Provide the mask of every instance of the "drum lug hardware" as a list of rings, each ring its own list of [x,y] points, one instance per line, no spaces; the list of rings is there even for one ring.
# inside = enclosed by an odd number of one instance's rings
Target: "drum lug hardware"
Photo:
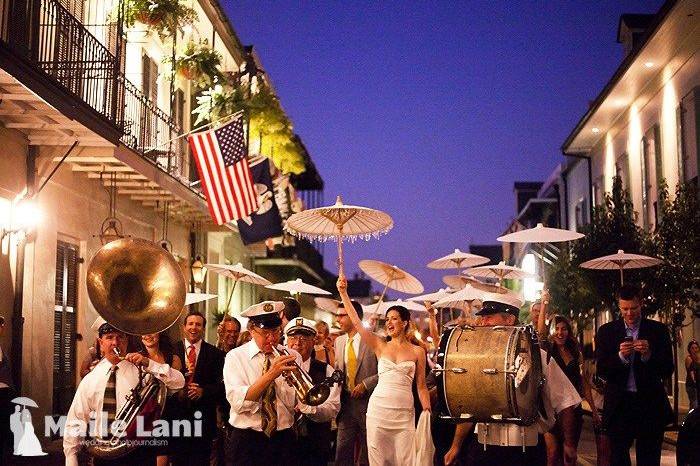
[[[516,374],[517,372],[518,371],[508,370],[500,370],[496,368],[486,368],[481,370],[484,374],[495,375],[503,373],[506,374]]]
[[[436,368],[432,370],[432,372],[437,373],[447,372],[451,372],[455,374],[462,374],[467,372],[467,368],[454,368],[448,369]]]

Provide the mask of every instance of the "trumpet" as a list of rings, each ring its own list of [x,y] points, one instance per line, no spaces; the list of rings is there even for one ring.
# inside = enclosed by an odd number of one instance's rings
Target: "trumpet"
[[[294,369],[290,371],[284,371],[283,376],[289,385],[293,388],[298,399],[303,403],[310,406],[317,406],[326,401],[330,394],[330,386],[343,380],[334,375],[315,385],[314,384],[309,374],[300,367],[296,361],[293,361]],[[282,349],[283,354],[273,344],[272,349],[272,354],[276,357],[284,355],[290,355],[286,349]]]

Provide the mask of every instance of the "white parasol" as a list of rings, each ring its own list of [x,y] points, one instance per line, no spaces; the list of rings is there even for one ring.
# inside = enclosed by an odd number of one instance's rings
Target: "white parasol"
[[[296,279],[285,282],[267,285],[265,287],[269,289],[285,291],[289,292],[291,295],[298,294],[332,295],[332,293],[318,287],[305,283],[300,279]]]
[[[394,265],[375,260],[361,260],[358,265],[363,272],[384,286],[383,290],[377,303],[377,307],[383,300],[388,288],[405,293],[411,294],[415,294],[423,292],[424,288],[420,281],[412,275]]]
[[[393,301],[389,301],[377,303],[379,305],[374,305],[374,304],[363,306],[364,312],[368,314],[375,314],[385,316],[388,309],[393,306],[402,306],[412,312],[427,312],[426,307],[418,303],[406,300],[406,301],[399,299]]]
[[[338,242],[338,256],[339,276],[344,277],[342,243],[345,238],[352,242],[359,238],[367,240],[373,237],[377,237],[388,232],[393,226],[393,221],[389,215],[381,211],[364,207],[344,205],[340,196],[338,196],[335,205],[307,210],[291,215],[286,223],[285,228],[290,234],[313,241],[322,241],[333,240]]]
[[[443,282],[452,288],[457,290],[464,288],[464,286],[468,284],[477,289],[489,292],[507,292],[508,289],[499,285],[482,281],[473,276],[463,274],[461,275],[449,275],[443,276]]]
[[[214,294],[200,293],[186,293],[185,306],[201,302],[212,299],[217,297],[218,295]]]
[[[469,253],[463,252],[456,248],[453,253],[446,255],[427,264],[427,267],[434,269],[451,269],[455,268],[459,269],[463,268],[476,266],[488,263],[489,259],[485,257]]]
[[[334,315],[338,315],[337,314],[338,309],[342,303],[341,301],[329,298],[323,297],[314,297],[314,301],[317,308],[330,313]]]
[[[615,254],[599,257],[582,263],[580,266],[587,269],[606,270],[612,270],[619,269],[620,274],[621,286],[624,282],[623,269],[630,269],[651,267],[661,264],[663,260],[653,257],[636,254],[626,253],[621,249]]]
[[[532,274],[520,268],[514,266],[506,265],[504,261],[499,262],[499,264],[476,267],[468,270],[469,274],[477,277],[494,278],[498,278],[499,284],[504,279],[516,279],[533,278]]]
[[[497,240],[502,242],[521,243],[550,243],[576,240],[584,237],[584,235],[575,231],[549,227],[545,227],[542,223],[538,223],[535,228],[525,229],[498,237]],[[542,277],[543,287],[545,282],[544,260],[541,254],[540,257],[542,272]]]
[[[233,280],[233,285],[228,298],[226,306],[226,315],[228,315],[230,303],[237,283],[238,281],[250,283],[256,285],[268,285],[272,283],[263,277],[243,267],[241,263],[234,264],[236,265],[224,264],[205,264],[204,267],[209,270],[222,275]]]
[[[408,301],[421,302],[435,302],[455,292],[455,290],[448,288],[442,288],[438,290],[439,291],[418,296],[411,297],[407,299]]]
[[[443,307],[457,307],[462,308],[465,303],[469,304],[466,309],[471,310],[471,302],[478,299],[481,299],[485,292],[477,289],[468,284],[464,288],[439,300],[434,303],[434,307],[438,308]]]

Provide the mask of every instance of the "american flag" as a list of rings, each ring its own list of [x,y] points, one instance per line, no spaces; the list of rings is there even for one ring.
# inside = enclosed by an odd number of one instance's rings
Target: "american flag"
[[[189,142],[198,170],[211,215],[218,225],[247,217],[259,209],[258,199],[247,158],[247,149],[244,134],[242,117],[219,128],[196,133],[189,136]]]

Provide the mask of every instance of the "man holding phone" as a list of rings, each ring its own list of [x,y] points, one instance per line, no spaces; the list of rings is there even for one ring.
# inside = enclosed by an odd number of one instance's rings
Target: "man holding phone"
[[[628,284],[622,286],[618,294],[618,304],[622,318],[601,326],[596,335],[597,374],[607,381],[604,406],[603,421],[611,440],[612,465],[630,465],[629,449],[635,439],[637,465],[659,465],[664,428],[672,421],[673,414],[662,380],[671,376],[674,369],[670,337],[667,327],[662,323],[642,317],[642,301],[639,287]]]

